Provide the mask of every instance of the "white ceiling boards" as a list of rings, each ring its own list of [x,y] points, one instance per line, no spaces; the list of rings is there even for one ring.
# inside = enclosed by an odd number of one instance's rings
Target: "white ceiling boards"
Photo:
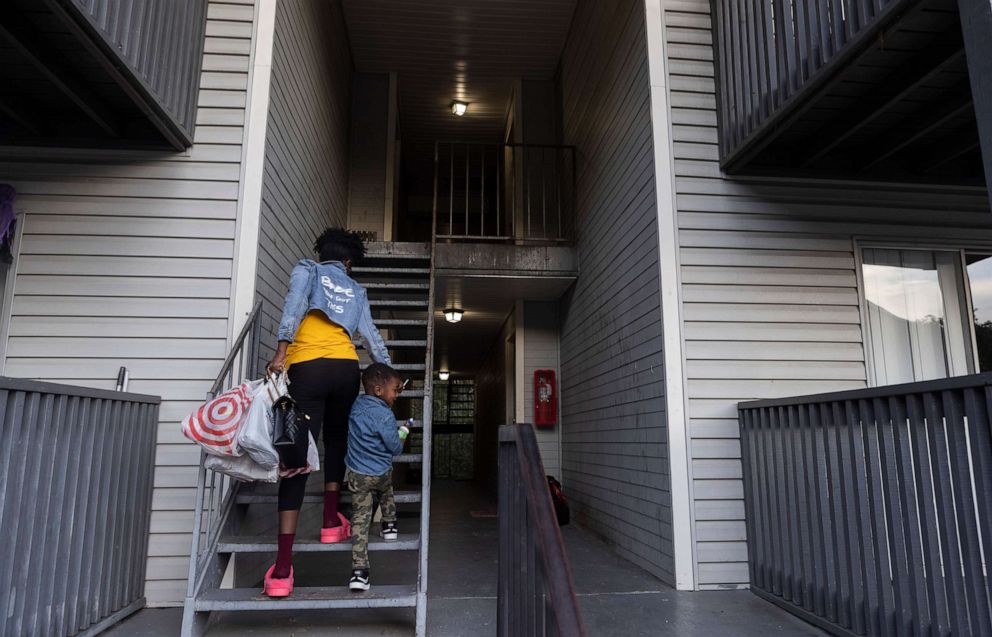
[[[514,80],[553,78],[570,24],[575,0],[344,0],[343,4],[356,72],[398,72],[401,123],[405,140],[421,143],[438,139],[460,139],[488,141],[500,138]],[[465,117],[453,117],[450,104],[456,99],[470,103]]]

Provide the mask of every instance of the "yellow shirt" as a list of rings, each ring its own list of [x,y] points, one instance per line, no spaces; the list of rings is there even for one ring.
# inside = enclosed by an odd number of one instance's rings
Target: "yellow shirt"
[[[287,352],[286,364],[287,368],[294,364],[322,358],[353,360],[359,360],[355,347],[346,330],[332,321],[321,310],[312,310],[304,317],[298,328],[293,341],[289,346]]]

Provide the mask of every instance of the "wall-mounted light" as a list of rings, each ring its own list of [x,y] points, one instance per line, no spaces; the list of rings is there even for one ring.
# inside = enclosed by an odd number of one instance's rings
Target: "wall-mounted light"
[[[457,323],[461,321],[463,316],[463,310],[454,308],[448,308],[443,311],[446,321],[453,323]]]
[[[447,381],[450,377],[450,372],[448,371],[439,371],[438,374],[439,380],[443,381]]]
[[[465,115],[467,111],[468,107],[468,103],[460,101],[453,101],[450,106],[452,114],[460,117]]]

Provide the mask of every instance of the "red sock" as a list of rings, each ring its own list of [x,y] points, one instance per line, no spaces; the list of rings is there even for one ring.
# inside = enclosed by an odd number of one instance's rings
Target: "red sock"
[[[323,528],[330,528],[337,527],[341,525],[338,515],[339,491],[329,491],[325,490],[324,495]]]
[[[292,565],[292,551],[295,538],[295,532],[288,534],[278,534],[278,549],[275,567],[271,577],[280,579],[289,577]]]

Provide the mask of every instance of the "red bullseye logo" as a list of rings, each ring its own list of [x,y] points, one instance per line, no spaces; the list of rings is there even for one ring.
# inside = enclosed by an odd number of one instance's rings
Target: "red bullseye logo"
[[[193,440],[209,446],[224,455],[233,455],[237,430],[246,413],[250,401],[244,386],[240,386],[203,405],[186,419],[184,431]]]

